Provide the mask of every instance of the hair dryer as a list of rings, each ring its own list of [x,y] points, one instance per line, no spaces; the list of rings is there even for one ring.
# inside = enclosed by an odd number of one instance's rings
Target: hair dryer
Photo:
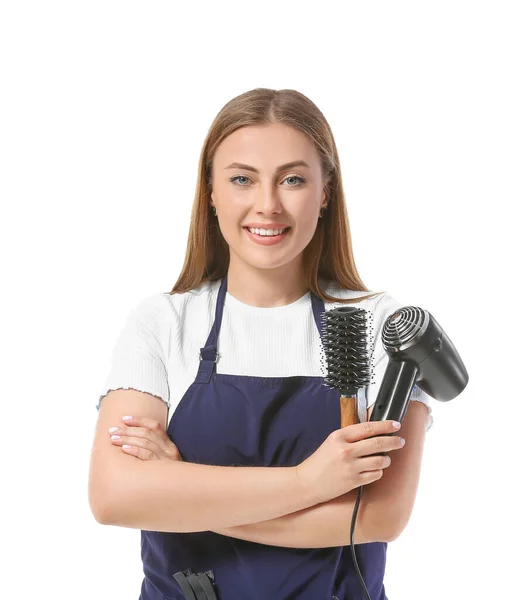
[[[467,371],[454,345],[433,316],[426,310],[413,306],[405,306],[396,311],[386,319],[382,331],[382,343],[389,356],[389,361],[379,389],[370,421],[385,420],[394,420],[402,422],[406,412],[413,387],[416,385],[434,399],[445,402],[453,399],[463,391],[469,380]]]

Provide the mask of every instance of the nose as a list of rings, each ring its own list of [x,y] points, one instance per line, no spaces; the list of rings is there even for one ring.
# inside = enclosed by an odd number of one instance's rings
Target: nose
[[[282,212],[283,208],[279,195],[276,189],[268,185],[264,188],[260,188],[255,200],[255,209],[257,213],[269,215],[278,214]]]

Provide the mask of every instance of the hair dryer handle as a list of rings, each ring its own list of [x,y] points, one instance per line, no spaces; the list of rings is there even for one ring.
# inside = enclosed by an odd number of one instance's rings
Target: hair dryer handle
[[[418,367],[414,362],[394,360],[390,359],[377,395],[370,421],[375,421],[392,420],[402,423],[408,407],[412,390],[415,384]],[[373,454],[367,456],[383,456],[389,454],[386,452]],[[395,435],[397,432],[383,435]]]

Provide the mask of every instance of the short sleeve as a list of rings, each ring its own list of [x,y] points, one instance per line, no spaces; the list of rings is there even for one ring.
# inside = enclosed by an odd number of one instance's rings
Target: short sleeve
[[[383,326],[388,316],[389,316],[398,309],[406,305],[399,302],[387,292],[379,298],[371,311],[373,314],[373,335],[374,339],[373,343],[371,356],[373,368],[373,375],[371,384],[359,390],[361,397],[358,402],[368,410],[375,402],[389,361],[389,357],[383,346],[381,337]],[[433,421],[432,409],[431,402],[432,398],[420,388],[415,385],[411,393],[410,400],[424,403],[428,409],[428,413],[427,432],[431,428]]]
[[[160,398],[170,407],[170,399],[167,370],[167,362],[169,331],[168,314],[169,302],[164,293],[157,293],[143,299],[129,314],[115,344],[112,355],[110,369],[96,407],[98,411],[102,400],[109,391],[119,389],[133,389],[151,394]]]

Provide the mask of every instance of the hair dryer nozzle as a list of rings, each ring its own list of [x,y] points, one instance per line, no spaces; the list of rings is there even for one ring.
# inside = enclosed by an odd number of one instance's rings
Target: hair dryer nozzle
[[[413,306],[406,306],[399,309],[387,318],[384,324],[382,332],[382,343],[389,356],[390,361],[401,362],[412,362],[418,367],[414,383],[430,396],[439,401],[450,401],[461,393],[468,383],[468,373],[453,343],[433,316],[427,311],[421,308]]]

